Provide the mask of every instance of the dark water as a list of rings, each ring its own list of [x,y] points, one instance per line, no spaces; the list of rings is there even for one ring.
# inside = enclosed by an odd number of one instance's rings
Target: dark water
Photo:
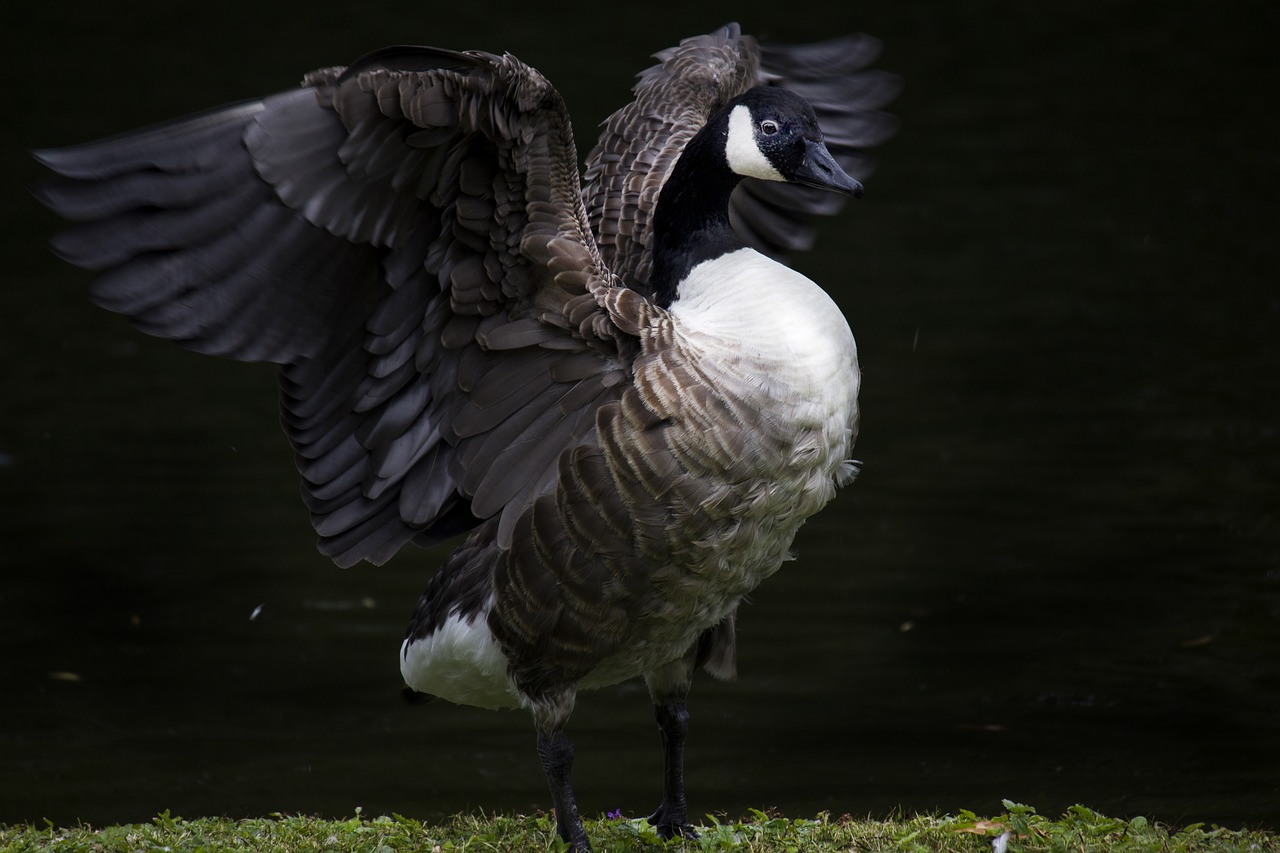
[[[276,427],[272,371],[197,357],[140,336],[85,301],[86,277],[47,256],[42,243],[56,226],[21,190],[37,174],[23,148],[75,142],[293,84],[301,73],[394,41],[510,50],[548,72],[574,108],[584,151],[597,121],[619,104],[648,53],[732,17],[786,41],[863,28],[886,41],[883,64],[908,80],[895,109],[905,120],[861,202],[830,227],[803,268],[835,293],[854,325],[864,366],[863,476],[801,534],[801,558],[759,591],[741,617],[741,680],[695,687],[688,767],[694,812],[775,805],[794,813],[995,810],[1005,796],[1053,813],[1077,801],[1114,814],[1280,828],[1280,313],[1274,204],[1280,182],[1272,4],[865,2],[832,18],[749,1],[728,11],[597,15],[585,4],[543,20],[546,7],[466,3],[442,25],[428,3],[287,5],[237,2],[204,5],[8,4],[0,13],[6,86],[2,153],[5,281],[0,291],[0,820],[123,822],[155,815],[390,812],[429,818],[467,808],[531,810],[548,804],[525,715],[399,703],[396,652],[405,620],[442,552],[409,552],[387,567],[338,570],[316,555],[286,444]],[[659,796],[659,752],[643,687],[633,684],[581,697],[572,728],[583,809],[645,813]]]

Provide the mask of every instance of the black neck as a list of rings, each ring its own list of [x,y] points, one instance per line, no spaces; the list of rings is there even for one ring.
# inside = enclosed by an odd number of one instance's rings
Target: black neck
[[[732,229],[728,215],[729,198],[741,178],[730,170],[723,155],[724,131],[718,133],[705,128],[689,142],[663,187],[654,214],[653,266],[650,281],[656,304],[668,308],[677,298],[677,286],[698,263],[744,247],[745,243]]]

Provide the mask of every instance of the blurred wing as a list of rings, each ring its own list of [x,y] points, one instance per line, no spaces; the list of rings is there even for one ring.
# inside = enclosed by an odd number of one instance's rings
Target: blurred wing
[[[719,107],[757,84],[784,86],[804,96],[815,108],[830,151],[853,177],[866,178],[873,165],[864,150],[887,140],[896,130],[897,120],[879,110],[900,90],[897,77],[867,67],[879,55],[879,43],[868,35],[854,35],[808,45],[759,45],[733,23],[708,35],[692,37],[656,55],[659,63],[641,73],[633,102],[610,116],[586,163],[584,199],[606,263],[628,285],[647,293],[651,264],[651,220],[659,192],[686,143]],[[736,230],[751,246],[776,258],[811,247],[815,237],[809,216],[834,214],[844,207],[845,197],[797,185],[745,179],[734,192],[729,213]]]
[[[95,301],[130,318],[141,329],[196,351],[281,364],[282,420],[292,442],[322,551],[344,566],[365,558],[381,564],[409,540],[432,543],[500,515],[500,538],[509,536],[517,515],[553,479],[557,456],[593,430],[596,408],[620,394],[637,344],[613,322],[639,300],[620,298],[586,224],[569,119],[559,96],[540,74],[509,56],[400,46],[373,53],[350,67],[314,72],[295,90],[107,141],[35,154],[62,177],[37,192],[46,205],[83,224],[55,238],[55,250],[74,264],[104,272],[93,285]]]

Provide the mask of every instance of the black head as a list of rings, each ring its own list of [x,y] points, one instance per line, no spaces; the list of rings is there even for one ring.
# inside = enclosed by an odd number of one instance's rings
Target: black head
[[[725,155],[731,170],[739,175],[767,180],[791,182],[860,197],[863,191],[861,184],[842,169],[827,149],[813,109],[803,97],[786,89],[762,86],[754,88],[730,102],[721,113],[721,120],[725,122]]]

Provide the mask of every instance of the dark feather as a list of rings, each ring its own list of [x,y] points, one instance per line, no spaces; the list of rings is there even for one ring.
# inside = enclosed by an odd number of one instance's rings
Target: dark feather
[[[310,74],[302,88],[113,140],[36,155],[61,177],[39,193],[45,204],[85,223],[56,239],[55,248],[74,263],[105,271],[94,292],[102,305],[130,316],[141,329],[200,351],[281,363],[282,420],[295,449],[322,549],[344,564],[363,558],[381,562],[406,541],[430,538],[439,514],[449,513],[449,528],[501,513],[511,500],[531,501],[542,489],[536,478],[554,476],[555,441],[575,441],[626,365],[607,312],[592,296],[611,281],[577,208],[574,152],[567,114],[541,76],[510,58],[408,47],[378,51],[349,67]],[[527,309],[537,290],[570,268],[578,277],[558,281],[535,313]],[[499,321],[484,327],[466,315]]]

